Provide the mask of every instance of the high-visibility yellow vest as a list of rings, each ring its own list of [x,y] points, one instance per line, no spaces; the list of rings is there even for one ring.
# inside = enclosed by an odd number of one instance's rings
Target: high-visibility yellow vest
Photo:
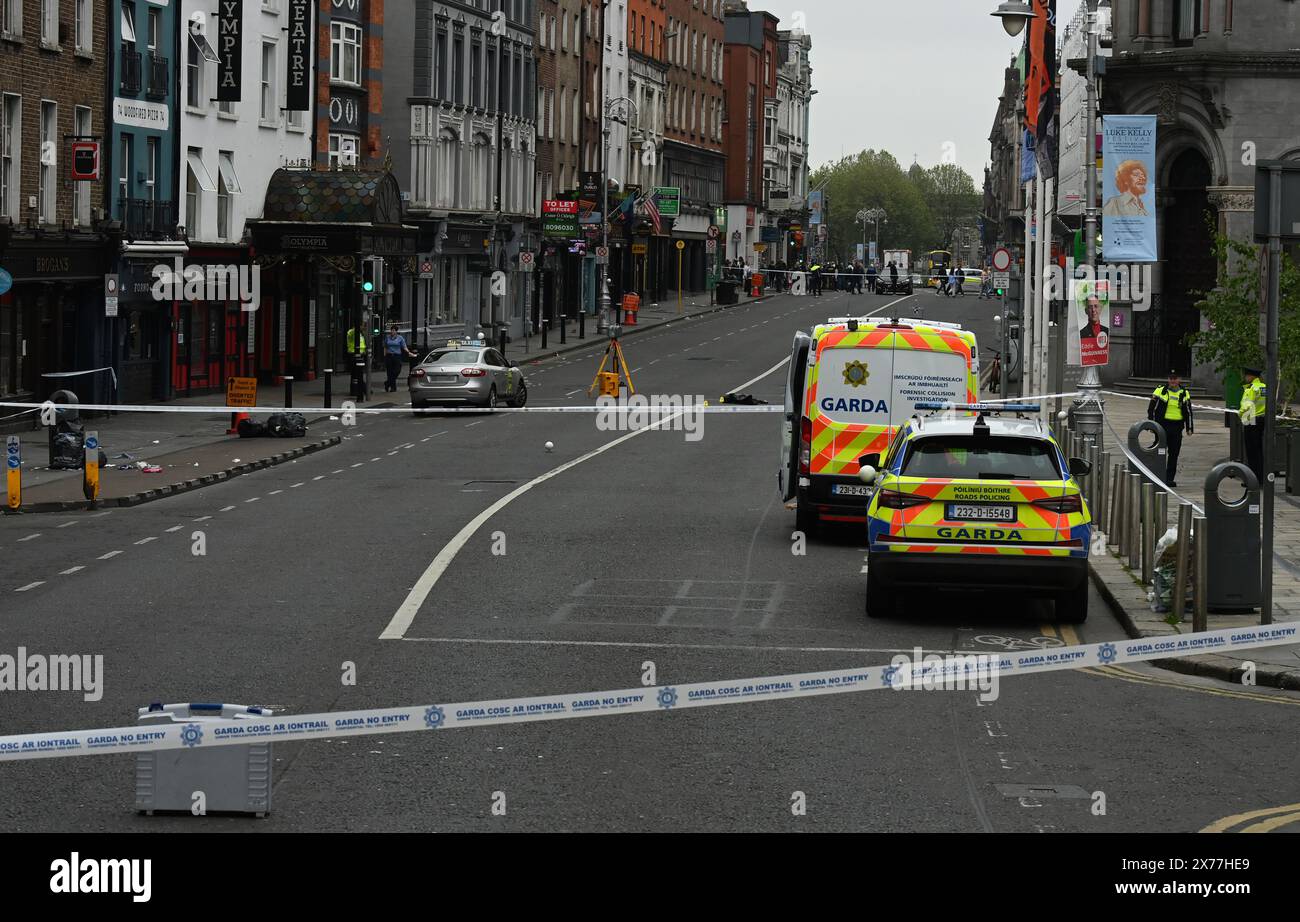
[[[364,334],[360,338],[360,346],[358,351],[357,344],[356,329],[348,329],[346,336],[347,348],[349,352],[359,352],[363,355],[366,351],[366,343]]]
[[[1266,397],[1266,386],[1264,381],[1258,378],[1244,388],[1239,411],[1242,415],[1242,425],[1253,425],[1258,420],[1262,420],[1267,412]]]
[[[1166,386],[1161,386],[1155,390],[1153,396],[1164,404],[1164,410],[1163,419],[1171,421],[1182,421],[1184,417],[1182,405],[1183,401],[1188,399],[1188,393],[1183,387],[1173,391]]]

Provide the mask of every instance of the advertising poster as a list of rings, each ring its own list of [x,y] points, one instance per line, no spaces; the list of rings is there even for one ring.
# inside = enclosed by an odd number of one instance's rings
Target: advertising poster
[[[1095,281],[1085,279],[1072,281],[1071,303],[1074,314],[1073,335],[1069,337],[1068,348],[1069,364],[1086,367],[1107,365],[1109,358],[1109,344],[1110,330],[1107,325],[1110,314],[1109,281],[1104,279]]]
[[[1102,223],[1103,257],[1108,262],[1152,263],[1157,261],[1154,164],[1156,143],[1156,115],[1108,115],[1103,117]]]

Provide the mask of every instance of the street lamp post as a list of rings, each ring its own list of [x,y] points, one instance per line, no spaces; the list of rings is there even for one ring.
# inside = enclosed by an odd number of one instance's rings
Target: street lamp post
[[[636,108],[633,100],[625,96],[620,96],[606,101],[602,110],[602,129],[604,148],[604,155],[602,161],[602,202],[601,206],[602,236],[602,247],[606,255],[602,264],[598,261],[601,279],[600,308],[601,315],[599,324],[600,330],[608,330],[616,325],[617,317],[613,314],[609,286],[609,265],[608,232],[609,228],[608,197],[611,120],[619,120],[626,126],[636,119]],[[624,108],[623,118],[618,119],[615,114],[620,103]]]
[[[1086,76],[1087,86],[1085,155],[1086,159],[1085,246],[1086,260],[1090,279],[1096,280],[1098,216],[1097,211],[1096,123],[1098,114],[1096,59],[1098,52],[1098,15],[1099,0],[1087,0],[1087,57]],[[1073,406],[1077,428],[1084,439],[1101,447],[1104,403],[1100,393],[1101,384],[1096,366],[1087,366],[1080,381],[1080,393]]]
[[[875,226],[873,241],[878,245],[879,241],[879,223],[888,216],[884,208],[874,207],[873,208],[860,210],[857,214],[857,220],[863,224],[863,247],[866,252],[866,224],[871,221]],[[864,251],[864,257],[868,255]]]

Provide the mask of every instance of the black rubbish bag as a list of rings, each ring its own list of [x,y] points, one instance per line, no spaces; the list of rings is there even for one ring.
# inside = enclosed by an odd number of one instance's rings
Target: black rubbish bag
[[[291,412],[272,414],[268,419],[266,425],[267,433],[272,436],[284,438],[299,438],[306,435],[307,425],[305,417],[301,413]]]
[[[267,427],[265,423],[255,421],[250,418],[246,418],[239,421],[237,428],[238,437],[243,438],[261,437],[267,435]]]
[[[84,433],[79,431],[61,431],[56,433],[53,439],[51,453],[50,468],[67,470],[82,469],[84,462]]]

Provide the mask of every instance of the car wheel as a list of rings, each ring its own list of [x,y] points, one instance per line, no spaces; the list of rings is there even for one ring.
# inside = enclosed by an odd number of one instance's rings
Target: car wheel
[[[522,408],[526,406],[528,396],[526,384],[520,382],[517,393],[515,397],[513,405],[517,408]]]
[[[486,405],[488,409],[496,409],[498,405],[498,398],[496,389],[494,385],[489,392]]]
[[[412,400],[413,415],[418,416],[422,415],[418,411],[425,409],[428,405],[424,400]]]
[[[895,614],[898,608],[896,596],[883,584],[879,578],[872,578],[868,571],[865,605],[865,610],[867,617],[872,618],[888,617]]]
[[[1088,614],[1088,594],[1085,586],[1076,592],[1058,595],[1055,599],[1055,610],[1056,618],[1060,623],[1075,624],[1080,624],[1086,621]]]
[[[815,509],[809,504],[799,500],[796,507],[796,529],[804,534],[805,538],[811,538],[816,535],[819,525],[819,517]]]

